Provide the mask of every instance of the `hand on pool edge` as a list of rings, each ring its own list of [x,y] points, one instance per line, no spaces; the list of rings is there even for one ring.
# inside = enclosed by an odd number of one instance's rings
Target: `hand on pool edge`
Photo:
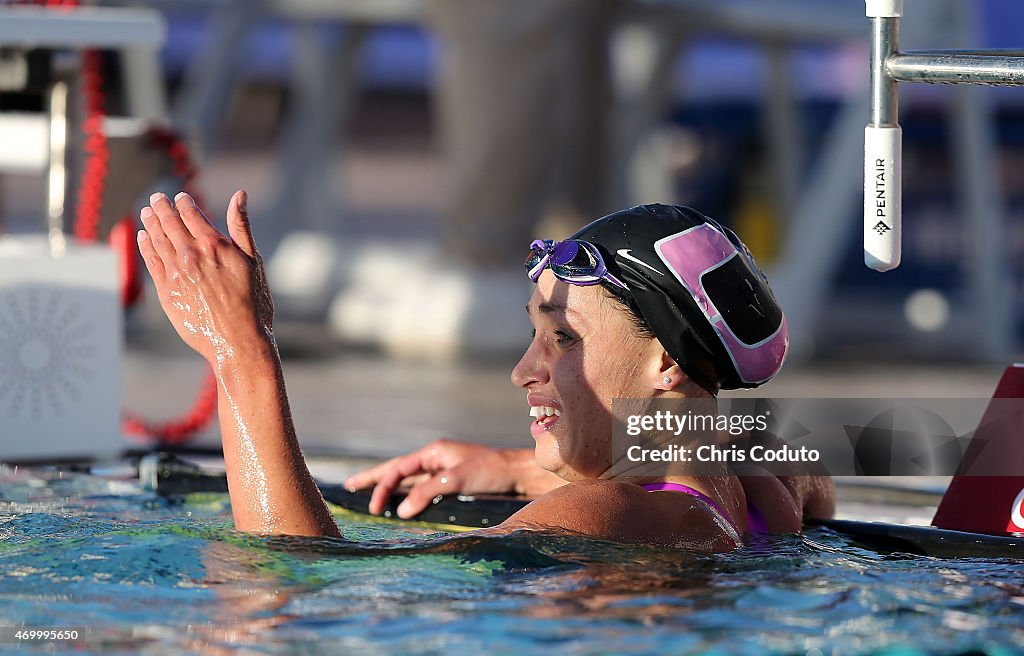
[[[391,496],[403,482],[412,482],[405,499],[397,508],[398,516],[403,519],[414,517],[423,511],[436,496],[443,494],[515,494],[537,497],[567,482],[542,469],[535,463],[533,449],[502,449],[481,444],[441,439],[411,453],[396,457],[349,477],[344,484],[352,490],[374,487],[368,510],[373,514],[382,514]]]

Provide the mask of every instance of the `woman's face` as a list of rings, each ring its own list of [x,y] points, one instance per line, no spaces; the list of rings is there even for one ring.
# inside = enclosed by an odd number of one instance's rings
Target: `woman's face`
[[[531,433],[536,441],[536,458],[540,465],[569,481],[598,478],[611,466],[612,400],[619,398],[642,398],[652,396],[662,360],[663,348],[657,340],[639,336],[625,311],[598,286],[576,286],[560,281],[548,270],[540,277],[527,307],[534,330],[533,340],[512,373],[512,381],[527,391],[527,399],[532,411],[540,415],[531,421]],[[558,412],[547,417],[545,410]]]

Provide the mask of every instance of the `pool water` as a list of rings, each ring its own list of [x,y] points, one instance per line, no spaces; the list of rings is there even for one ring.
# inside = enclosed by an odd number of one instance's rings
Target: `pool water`
[[[946,560],[864,550],[825,528],[800,536],[782,536],[720,556],[705,556],[605,543],[562,534],[523,533],[501,538],[446,534],[339,514],[344,540],[252,536],[232,531],[226,495],[194,495],[174,504],[146,492],[133,480],[25,469],[0,472],[0,626],[83,627],[88,633],[78,644],[56,647],[83,653],[387,653],[596,654],[618,653],[813,654],[1024,653],[1024,561],[983,559]],[[0,643],[0,653],[52,653],[55,644]]]

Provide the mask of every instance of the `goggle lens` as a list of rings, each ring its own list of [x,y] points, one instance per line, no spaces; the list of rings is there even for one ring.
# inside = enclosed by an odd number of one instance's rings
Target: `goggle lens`
[[[550,268],[559,279],[572,284],[585,286],[599,284],[603,279],[626,290],[627,286],[609,273],[600,252],[590,243],[579,240],[566,240],[556,243],[551,240],[536,240],[531,245],[531,250],[526,260],[525,265],[531,279],[536,282],[545,268]]]

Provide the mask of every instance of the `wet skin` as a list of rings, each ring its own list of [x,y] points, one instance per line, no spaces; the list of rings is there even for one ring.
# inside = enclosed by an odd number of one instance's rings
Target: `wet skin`
[[[272,332],[273,307],[262,263],[250,230],[244,191],[232,196],[227,213],[228,237],[216,230],[187,194],[179,194],[173,204],[164,194],[155,194],[140,214],[144,229],[137,234],[140,251],[155,284],[161,306],[181,338],[209,362],[218,380],[218,408],[231,503],[236,527],[240,531],[305,535],[341,535],[306,466],[298,445],[286,395],[281,363]]]
[[[614,398],[682,398],[707,394],[689,380],[656,340],[639,336],[625,314],[598,288],[567,285],[545,271],[527,307],[536,332],[511,378],[526,392],[528,404],[557,408],[561,416],[531,423],[537,465],[525,466],[519,458],[492,457],[495,450],[476,450],[473,457],[490,458],[493,471],[474,480],[449,481],[442,475],[434,481],[440,487],[491,483],[520,492],[527,487],[550,490],[490,533],[526,528],[565,529],[602,538],[719,552],[736,546],[741,539],[726,520],[702,501],[674,492],[648,493],[636,484],[648,481],[629,474],[629,468],[609,456]],[[237,192],[228,204],[226,237],[215,229],[186,193],[172,201],[156,193],[140,214],[144,227],[138,237],[140,251],[154,280],[162,307],[182,339],[211,364],[219,382],[219,414],[232,509],[238,531],[339,537],[339,531],[302,458],[289,409],[281,364],[272,333],[273,305],[246,211],[244,192]],[[709,495],[741,529],[745,528],[744,486],[730,471],[716,477],[671,476],[668,480],[684,483]],[[776,481],[775,495],[784,512],[772,527],[778,530],[798,530],[802,500]],[[382,471],[390,489],[422,465],[422,459]],[[374,494],[374,505],[381,506],[389,491]]]

